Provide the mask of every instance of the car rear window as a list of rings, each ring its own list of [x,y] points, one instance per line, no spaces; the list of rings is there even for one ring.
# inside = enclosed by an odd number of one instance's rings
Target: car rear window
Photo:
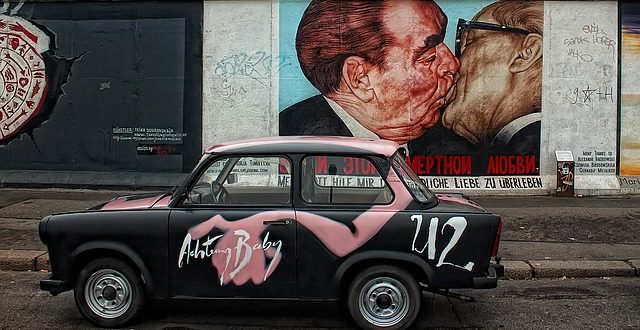
[[[331,204],[390,204],[393,199],[393,193],[372,161],[364,157],[340,156],[308,156],[303,159],[302,166],[303,171],[302,190],[302,199],[308,203]]]

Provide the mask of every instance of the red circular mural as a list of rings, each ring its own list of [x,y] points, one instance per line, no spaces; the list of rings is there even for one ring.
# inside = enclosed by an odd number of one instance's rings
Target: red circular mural
[[[32,119],[37,115],[40,110],[47,91],[47,80],[45,72],[45,63],[41,54],[49,49],[49,37],[41,30],[29,22],[19,17],[0,15],[0,141],[6,140],[17,133]]]

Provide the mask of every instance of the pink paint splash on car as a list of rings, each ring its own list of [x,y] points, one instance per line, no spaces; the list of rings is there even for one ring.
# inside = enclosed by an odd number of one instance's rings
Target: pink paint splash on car
[[[219,214],[189,229],[188,234],[191,240],[200,240],[216,229],[224,231],[221,238],[214,237],[217,242],[210,261],[220,276],[219,280],[221,285],[232,283],[236,285],[243,285],[249,281],[256,285],[264,282],[271,275],[278,265],[281,258],[280,250],[282,242],[277,242],[267,249],[261,249],[261,237],[271,222],[295,220],[310,231],[322,242],[325,247],[338,257],[343,257],[356,250],[377,234],[380,230],[397,212],[406,208],[413,199],[411,195],[402,188],[402,183],[394,172],[390,171],[387,177],[390,186],[399,193],[393,203],[386,205],[376,205],[359,215],[353,222],[354,232],[346,225],[323,216],[307,212],[281,211],[266,211],[235,221],[228,221]]]

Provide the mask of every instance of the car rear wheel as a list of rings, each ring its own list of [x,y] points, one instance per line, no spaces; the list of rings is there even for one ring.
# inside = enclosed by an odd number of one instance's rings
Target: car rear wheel
[[[411,326],[417,318],[421,302],[421,293],[418,283],[412,275],[403,269],[386,265],[380,265],[367,268],[357,275],[351,283],[348,294],[348,308],[353,319],[362,329],[405,329]]]
[[[140,313],[144,304],[144,290],[140,276],[127,264],[119,259],[111,258],[102,258],[88,263],[81,271],[75,285],[74,294],[76,305],[85,318],[97,325],[104,327],[117,327],[128,323],[137,317]]]

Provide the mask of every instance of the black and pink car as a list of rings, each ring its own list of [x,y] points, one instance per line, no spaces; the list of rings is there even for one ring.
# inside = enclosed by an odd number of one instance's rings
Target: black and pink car
[[[238,299],[345,300],[355,322],[362,328],[404,329],[410,326],[419,314],[423,290],[446,294],[450,288],[494,288],[505,268],[490,259],[497,254],[502,226],[500,218],[460,195],[436,195],[430,192],[405,162],[402,151],[396,143],[382,140],[314,136],[310,137],[273,137],[231,142],[210,147],[186,181],[175,190],[165,194],[120,197],[86,211],[52,215],[41,220],[39,228],[40,238],[48,247],[52,274],[40,282],[41,288],[54,294],[73,289],[78,308],[87,319],[98,325],[108,327],[124,325],[139,315],[146,300],[231,298]]]

